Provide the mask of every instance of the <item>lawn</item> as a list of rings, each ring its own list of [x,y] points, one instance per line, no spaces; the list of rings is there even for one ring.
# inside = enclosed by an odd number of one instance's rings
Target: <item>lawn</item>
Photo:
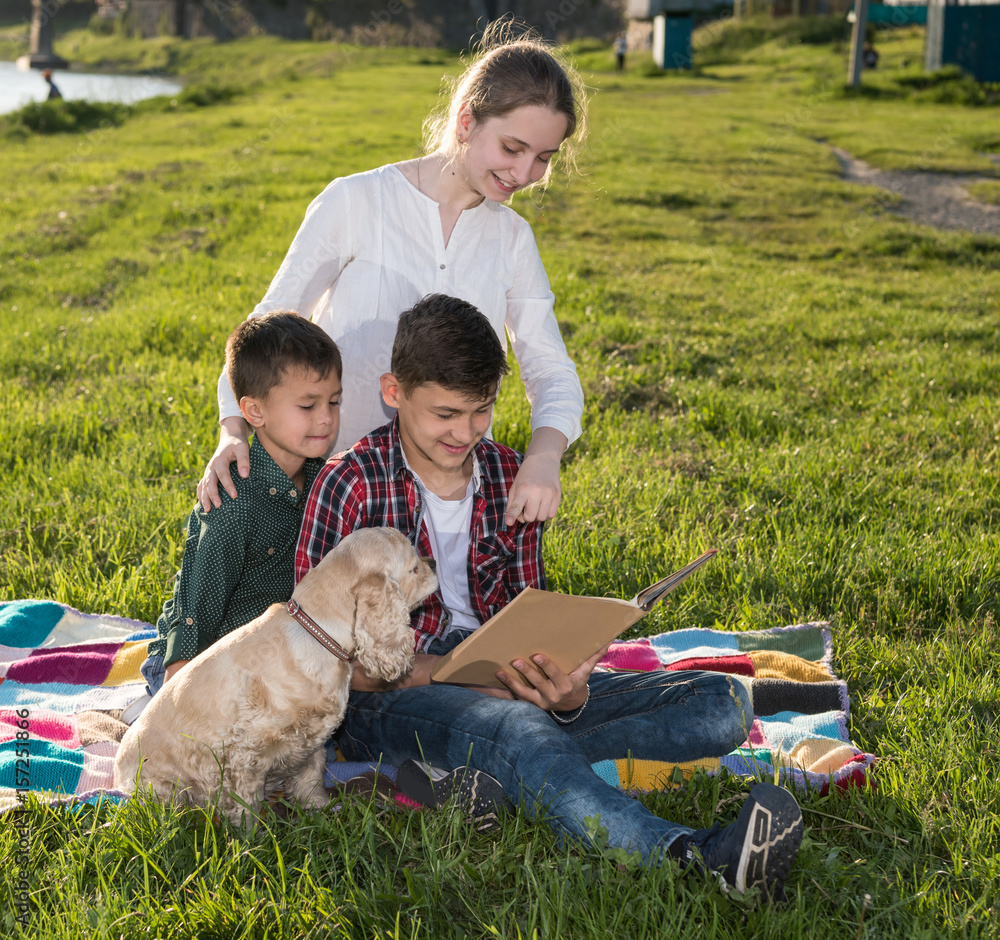
[[[938,89],[913,81],[923,34],[910,28],[882,36],[880,67],[861,94],[845,92],[846,48],[831,34],[809,43],[772,28],[745,42],[719,29],[700,34],[694,72],[660,77],[636,57],[617,75],[610,48],[583,42],[573,48],[592,91],[591,138],[575,179],[558,173],[546,191],[517,198],[517,208],[533,224],[557,299],[557,315],[586,390],[585,434],[564,458],[564,505],[547,533],[546,562],[554,590],[627,596],[713,545],[720,556],[640,624],[645,633],[698,625],[744,631],[821,618],[834,622],[835,668],[852,690],[851,734],[858,747],[881,755],[875,790],[801,798],[809,832],[789,882],[787,908],[750,910],[676,870],[627,871],[602,858],[558,846],[546,825],[517,816],[495,837],[473,833],[453,814],[399,814],[363,804],[271,826],[248,839],[196,812],[137,805],[77,813],[32,809],[31,926],[16,925],[13,883],[4,884],[3,935],[61,937],[845,937],[995,936],[1000,872],[1000,658],[995,641],[1000,581],[1000,407],[1000,239],[915,226],[887,208],[886,194],[841,182],[832,144],[879,168],[916,167],[1000,177],[995,108],[943,102]],[[195,484],[215,440],[215,387],[226,335],[263,295],[311,199],[331,178],[418,154],[420,124],[457,57],[427,50],[367,50],[259,39],[220,45],[68,34],[62,52],[77,60],[172,71],[192,80],[179,98],[87,113],[37,108],[31,122],[78,122],[74,132],[36,133],[18,115],[0,122],[6,187],[0,203],[0,466],[0,599],[40,597],[153,622],[179,565]],[[694,826],[732,818],[743,781],[699,777],[681,789],[642,797],[654,811]],[[498,404],[494,435],[517,448],[527,443],[529,410],[516,380],[508,382]],[[17,834],[3,828],[0,854],[12,856]]]

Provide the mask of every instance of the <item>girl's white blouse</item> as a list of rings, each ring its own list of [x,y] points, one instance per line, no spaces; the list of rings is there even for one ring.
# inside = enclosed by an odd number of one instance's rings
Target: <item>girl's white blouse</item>
[[[552,426],[573,442],[581,433],[583,394],[576,370],[565,349],[554,314],[552,292],[529,224],[510,208],[488,201],[462,212],[446,248],[437,203],[417,190],[394,164],[335,180],[312,202],[282,264],[265,295],[250,316],[288,309],[315,320],[338,343],[343,359],[343,400],[337,448],[343,450],[391,419],[394,412],[382,403],[379,376],[388,371],[398,316],[428,293],[446,293],[473,303],[487,316],[502,342],[508,334],[532,410],[532,429]],[[240,413],[224,371],[217,387],[221,419]]]

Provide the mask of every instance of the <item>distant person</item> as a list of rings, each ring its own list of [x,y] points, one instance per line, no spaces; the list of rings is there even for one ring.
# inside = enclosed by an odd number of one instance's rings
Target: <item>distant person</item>
[[[627,38],[625,32],[620,32],[616,37],[614,45],[617,62],[617,71],[624,71],[625,67],[625,59],[628,48]]]
[[[879,58],[879,54],[874,47],[872,42],[869,40],[864,42],[863,51],[863,64],[865,68],[873,69],[877,68]]]
[[[560,502],[560,459],[567,446],[581,434],[583,395],[574,365],[566,351],[554,313],[554,298],[529,224],[505,204],[513,194],[546,179],[555,157],[570,163],[585,130],[584,98],[578,77],[544,42],[532,37],[511,39],[509,25],[502,22],[486,32],[480,53],[456,82],[446,114],[426,120],[427,155],[334,180],[309,206],[304,220],[266,294],[250,316],[276,309],[295,309],[324,328],[341,347],[345,363],[340,449],[345,449],[393,417],[380,395],[379,376],[387,372],[399,313],[430,293],[445,292],[477,305],[504,344],[509,336],[531,406],[531,438],[507,504],[506,523],[552,519]],[[197,489],[204,509],[220,504],[219,483],[231,497],[237,493],[228,468],[235,460],[240,477],[249,473],[247,428],[224,372],[219,384],[221,439]]]
[[[42,73],[43,78],[49,86],[47,100],[51,100],[62,99],[62,95],[60,91],[53,81],[53,71],[50,69],[45,69]]]
[[[165,603],[157,625],[158,637],[150,643],[141,669],[150,696],[198,654],[234,630],[264,613],[271,604],[288,601],[294,587],[294,554],[307,497],[338,432],[342,365],[338,347],[320,327],[294,313],[277,311],[264,317],[246,320],[234,330],[226,345],[226,363],[242,413],[255,435],[250,451],[251,477],[238,480],[238,499],[221,494],[222,505],[209,515],[197,503],[189,517],[184,555],[172,596]],[[146,700],[127,712],[126,721],[134,721]]]

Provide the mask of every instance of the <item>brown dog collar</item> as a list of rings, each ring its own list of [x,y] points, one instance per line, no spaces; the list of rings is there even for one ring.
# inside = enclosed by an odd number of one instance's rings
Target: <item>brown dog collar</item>
[[[353,653],[349,653],[326,633],[300,606],[294,599],[290,599],[287,604],[288,613],[308,631],[318,642],[339,659],[346,663],[354,662],[355,657]]]

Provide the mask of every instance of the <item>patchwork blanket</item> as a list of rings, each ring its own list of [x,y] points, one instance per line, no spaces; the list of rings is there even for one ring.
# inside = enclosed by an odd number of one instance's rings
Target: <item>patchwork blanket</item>
[[[29,600],[0,603],[0,812],[15,807],[29,790],[52,802],[94,802],[100,797],[120,802],[125,795],[113,788],[113,760],[126,726],[120,719],[122,709],[145,692],[139,669],[155,631],[152,625],[115,616],[85,614],[54,602]],[[781,777],[790,784],[820,790],[869,783],[875,757],[851,745],[847,726],[848,696],[846,685],[831,672],[831,631],[827,623],[810,623],[746,633],[691,629],[615,644],[602,664],[603,668],[637,670],[709,669],[739,675],[751,684],[756,719],[747,742],[731,754],[686,765],[623,759],[596,763],[593,769],[609,784],[629,790],[646,790],[675,785],[690,777],[698,767],[712,773],[724,767],[736,773],[759,778]],[[375,766],[343,762],[327,766],[327,784],[344,781]],[[394,778],[394,767],[379,769]]]

